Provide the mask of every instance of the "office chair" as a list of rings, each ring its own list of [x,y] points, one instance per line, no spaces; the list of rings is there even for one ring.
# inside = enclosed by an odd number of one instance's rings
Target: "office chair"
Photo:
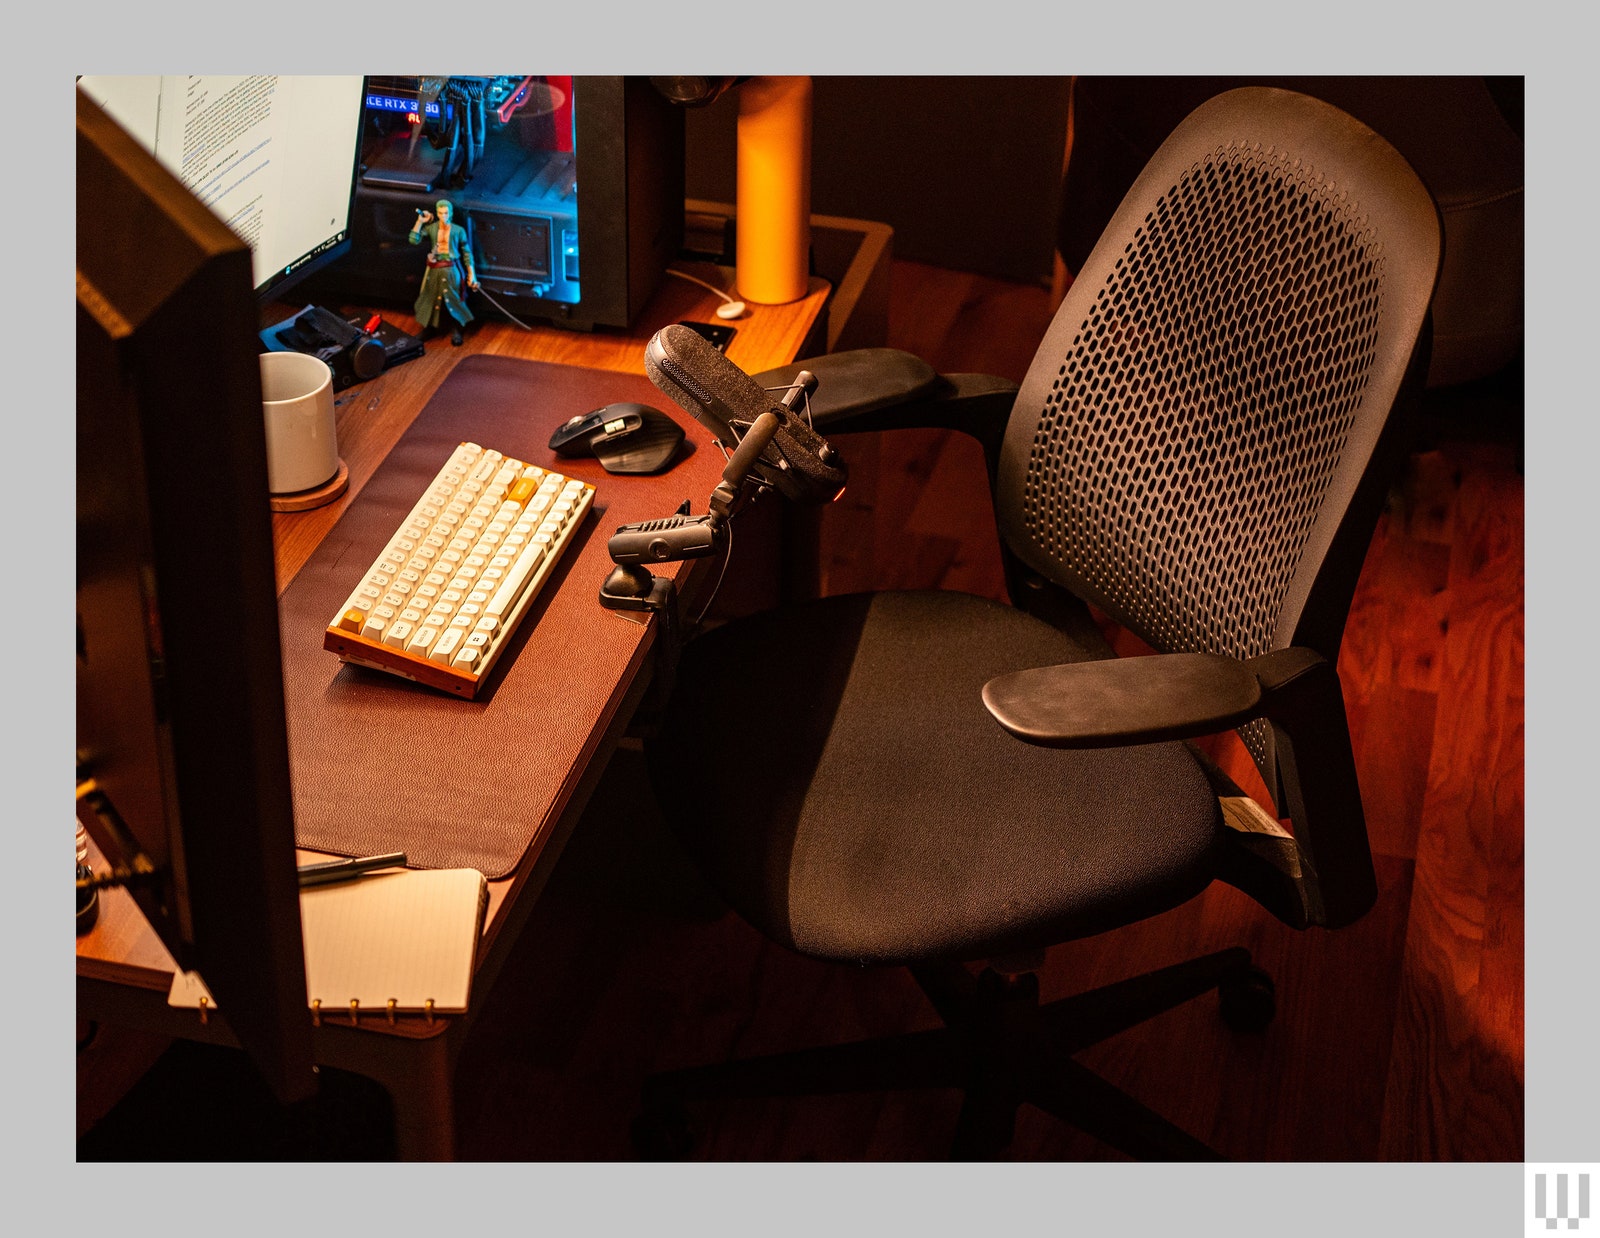
[[[1272,980],[1234,948],[1042,1006],[1033,974],[1045,948],[1159,915],[1224,880],[1295,928],[1348,926],[1375,903],[1376,887],[1335,661],[1357,575],[1404,441],[1404,408],[1428,367],[1428,307],[1441,259],[1437,207],[1406,162],[1378,135],[1326,103],[1278,89],[1229,91],[1196,109],[1150,159],[1073,284],[1020,386],[980,375],[939,376],[909,354],[871,349],[804,361],[820,381],[812,415],[824,433],[928,425],[961,428],[983,444],[1012,605],[944,590],[825,597],[730,621],[687,642],[646,759],[662,812],[727,903],[769,938],[816,960],[908,967],[945,1024],[931,1031],[674,1071],[647,1080],[634,1140],[646,1157],[688,1154],[688,1106],[696,1097],[815,1094],[917,1087],[962,1088],[952,1157],[993,1157],[1010,1143],[1017,1106],[1029,1102],[1138,1159],[1210,1159],[1207,1146],[1073,1061],[1074,1052],[1214,988],[1231,1026],[1262,1029],[1274,1014]],[[1290,827],[1286,829],[1184,740],[1238,729]],[[1089,606],[1151,645],[1154,655],[1116,658]],[[766,388],[787,384],[793,368],[754,376]]]

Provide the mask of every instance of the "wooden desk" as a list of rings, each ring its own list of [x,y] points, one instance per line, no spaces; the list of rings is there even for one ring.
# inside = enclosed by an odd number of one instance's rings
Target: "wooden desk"
[[[477,352],[643,375],[643,349],[658,328],[683,319],[713,321],[717,298],[693,283],[668,277],[632,331],[585,334],[539,325],[529,330],[484,320],[458,348],[442,335],[430,341],[425,355],[341,394],[336,427],[341,457],[349,470],[349,490],[335,502],[311,511],[273,515],[278,587],[280,596],[459,360]],[[470,1015],[433,1021],[401,1019],[391,1028],[378,1016],[353,1027],[328,1019],[314,1031],[314,1053],[319,1063],[365,1075],[383,1085],[393,1097],[399,1155],[404,1160],[450,1159],[454,1149],[452,1086],[453,1063],[472,1019]],[[165,1004],[176,965],[129,896],[117,890],[104,892],[98,924],[77,941],[78,1018],[168,1036],[235,1045],[224,1018],[214,1015],[203,1025],[197,1015]],[[586,767],[564,787],[564,801],[528,807],[550,821],[511,875],[493,882],[474,982],[473,1005],[480,1008],[649,682],[651,626],[625,681],[597,697],[606,703],[588,723],[594,737]],[[815,278],[805,299],[786,306],[751,306],[728,350],[729,358],[751,373],[781,365],[822,347],[817,331],[829,287]],[[730,286],[732,273],[710,264],[680,264],[685,270],[720,287]],[[569,576],[559,587],[593,592],[597,582]],[[415,321],[384,306],[385,318],[414,331]],[[710,574],[711,560],[681,565],[702,577]],[[302,850],[301,861],[321,857]]]

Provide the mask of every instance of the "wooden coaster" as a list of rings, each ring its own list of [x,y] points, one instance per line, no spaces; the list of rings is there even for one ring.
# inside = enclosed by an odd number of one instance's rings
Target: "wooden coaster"
[[[298,512],[321,507],[333,501],[343,494],[348,487],[349,471],[341,457],[335,476],[321,486],[302,491],[269,496],[270,507],[273,512]]]

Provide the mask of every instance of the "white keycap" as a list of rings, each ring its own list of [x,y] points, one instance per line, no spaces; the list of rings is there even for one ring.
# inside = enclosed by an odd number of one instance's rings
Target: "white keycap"
[[[484,610],[485,615],[498,618],[503,617],[512,610],[535,569],[546,553],[546,543],[530,543],[519,557]]]
[[[416,629],[406,647],[406,651],[426,658],[433,644],[443,629],[430,623],[426,623]]]
[[[430,660],[443,662],[448,664],[463,638],[463,632],[459,629],[445,629],[434,642],[428,654]]]

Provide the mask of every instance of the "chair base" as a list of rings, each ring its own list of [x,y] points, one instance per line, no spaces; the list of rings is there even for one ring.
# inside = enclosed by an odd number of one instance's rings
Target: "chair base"
[[[1243,948],[1233,948],[1040,1006],[1037,977],[1031,973],[1009,977],[989,969],[976,976],[957,963],[910,969],[946,1025],[942,1028],[658,1074],[645,1081],[643,1111],[634,1128],[636,1150],[647,1159],[682,1158],[692,1149],[685,1105],[701,1099],[819,1095],[921,1088],[958,1088],[965,1094],[951,1148],[952,1160],[989,1159],[1002,1153],[1011,1142],[1018,1106],[1030,1103],[1138,1160],[1218,1160],[1215,1151],[1073,1060],[1071,1054],[1212,989],[1220,989],[1224,1016],[1237,1030],[1261,1031],[1273,1015],[1272,984]]]

